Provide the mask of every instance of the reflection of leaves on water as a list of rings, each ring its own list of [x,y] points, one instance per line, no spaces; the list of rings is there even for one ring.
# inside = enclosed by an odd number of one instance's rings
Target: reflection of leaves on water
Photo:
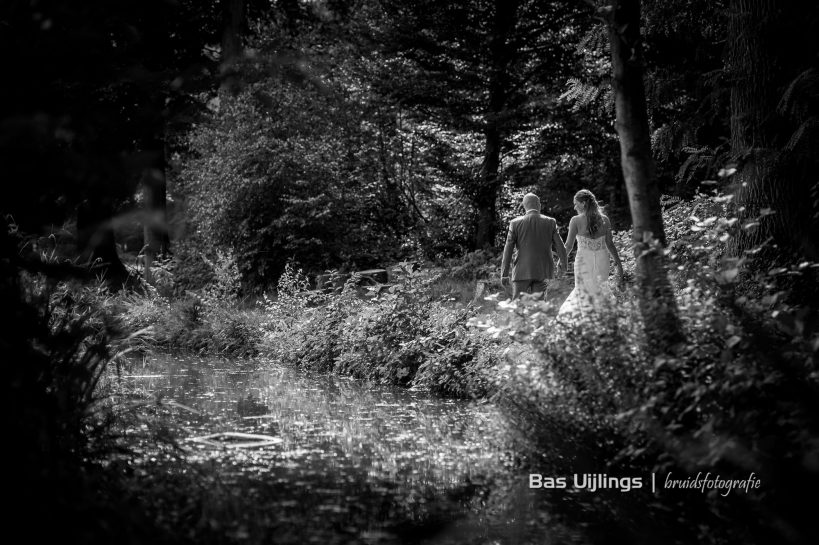
[[[241,433],[239,432],[222,432],[218,433],[189,438],[189,440],[211,446],[219,447],[242,448],[249,448],[269,446],[278,444],[282,442],[281,438],[268,435]]]
[[[237,408],[238,414],[242,417],[262,415],[266,414],[268,411],[267,405],[256,399],[252,393],[250,393],[244,398],[240,398],[237,403]]]
[[[198,370],[195,388],[188,389],[190,376],[180,361],[165,380],[156,378],[165,363],[155,360],[156,372],[151,379],[130,378],[138,385],[150,381],[149,392],[160,389],[200,413],[195,414],[177,407],[162,407],[171,434],[177,428],[180,438],[200,438],[204,441],[185,441],[184,459],[166,463],[170,466],[193,467],[223,484],[202,501],[203,508],[235,521],[237,536],[261,527],[282,529],[282,543],[301,543],[305,527],[313,541],[328,543],[397,543],[417,528],[442,527],[464,515],[464,509],[481,510],[480,492],[489,481],[482,476],[503,470],[504,433],[502,421],[492,406],[439,400],[422,393],[386,388],[328,376],[313,377],[273,365],[247,372],[242,378],[235,370],[218,370],[201,360],[194,363]],[[151,444],[142,444],[141,454],[128,461],[155,475],[179,470],[161,470],[156,466],[163,457]],[[514,497],[509,491],[501,492],[493,517],[506,521],[503,496]],[[267,436],[277,440],[265,444],[248,437]],[[485,530],[486,521],[481,518],[474,525]],[[471,543],[470,539],[453,539],[450,543]]]

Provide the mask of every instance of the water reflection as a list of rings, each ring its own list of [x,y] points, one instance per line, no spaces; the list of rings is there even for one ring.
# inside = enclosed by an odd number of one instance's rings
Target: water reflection
[[[372,477],[433,485],[460,482],[473,474],[494,467],[498,453],[502,450],[502,432],[496,412],[490,405],[440,400],[419,392],[387,388],[331,376],[310,376],[267,362],[260,362],[256,370],[237,371],[230,363],[217,360],[171,358],[156,358],[123,373],[121,380],[144,392],[175,401],[197,411],[199,416],[182,410],[178,415],[189,435],[180,439],[193,455],[205,457],[232,457],[255,466],[273,467],[282,463],[332,467],[334,471],[364,471]],[[282,438],[281,445],[252,452],[219,452],[186,440],[202,435],[221,432],[275,435]]]
[[[115,381],[121,390],[166,401],[163,416],[176,430],[176,440],[188,462],[217,468],[220,482],[237,484],[236,494],[255,503],[266,502],[273,526],[292,530],[309,524],[312,539],[321,542],[374,542],[407,541],[406,520],[457,519],[463,524],[464,506],[459,498],[473,495],[477,484],[497,478],[507,446],[501,417],[492,405],[440,400],[423,393],[366,384],[354,380],[322,375],[309,375],[265,361],[238,370],[234,363],[210,359],[158,357],[127,367]],[[522,542],[519,527],[502,539],[474,517],[468,528],[484,537],[481,541],[460,528],[455,537],[435,543]],[[526,525],[531,527],[539,516],[533,512],[523,482],[515,482],[515,513],[500,516],[502,520],[528,518]],[[144,458],[128,462],[147,467],[158,456],[156,442],[134,428],[127,435]],[[261,446],[253,446],[247,434],[268,436]],[[543,539],[543,530],[535,528],[538,540]]]

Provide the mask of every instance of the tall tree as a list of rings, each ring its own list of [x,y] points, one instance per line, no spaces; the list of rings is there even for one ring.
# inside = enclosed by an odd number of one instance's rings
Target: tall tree
[[[475,191],[474,201],[477,209],[477,218],[474,244],[477,249],[494,245],[497,219],[496,202],[501,184],[499,175],[502,138],[504,134],[503,117],[504,110],[508,108],[508,100],[512,91],[510,87],[511,82],[510,65],[515,56],[520,45],[512,35],[516,25],[520,6],[520,0],[495,0],[492,12],[492,25],[490,31],[488,48],[489,60],[487,84],[488,90],[487,108],[484,117],[484,155]]]
[[[673,3],[657,0],[642,0],[641,5],[642,38],[644,45],[643,74],[656,179],[662,192],[688,196],[697,190],[701,182],[714,179],[727,160],[728,110],[727,89],[722,83],[723,54],[725,45],[725,0],[683,0]],[[621,171],[615,123],[614,99],[611,84],[611,53],[607,26],[595,25],[586,29],[578,45],[581,54],[577,69],[567,83],[567,89],[561,98],[570,103],[579,127],[571,134],[572,139],[585,132],[588,144],[564,146],[580,157],[585,168],[592,165],[603,171],[596,176],[584,176],[583,179],[600,180],[595,193],[609,196],[609,206],[617,203],[621,194],[623,205],[628,206]],[[588,0],[595,8],[605,2]],[[611,160],[617,167],[603,170]],[[613,142],[608,133],[614,133]]]
[[[398,178],[389,169],[388,130],[367,103],[368,87],[350,71],[351,56],[340,34],[343,23],[341,14],[330,17],[286,2],[259,24],[258,31],[246,35],[246,44],[257,53],[237,66],[236,78],[242,82],[233,93],[214,90],[209,96],[219,102],[189,134],[182,168],[172,182],[172,194],[184,202],[199,261],[201,251],[230,250],[236,257],[246,288],[273,285],[289,259],[311,272],[340,267],[371,268],[404,257],[408,218],[399,196]]]
[[[243,50],[242,37],[245,32],[247,24],[246,17],[246,9],[245,0],[221,0],[222,14],[222,35],[221,44],[222,50],[221,55],[223,62],[234,59],[241,56]]]
[[[168,146],[164,141],[159,143],[153,151],[149,153],[148,163],[143,171],[142,180],[144,204],[143,227],[144,244],[143,248],[145,281],[152,283],[153,281],[151,270],[155,258],[168,255],[170,251],[170,238],[167,213],[167,166]]]
[[[643,78],[642,43],[640,28],[640,0],[614,0],[611,5],[602,9],[608,13],[613,85],[616,113],[616,126],[620,142],[622,168],[628,194],[633,226],[633,249],[637,264],[637,275],[641,307],[647,333],[662,351],[682,337],[676,304],[667,275],[663,248],[666,242],[660,203],[660,194],[653,161]]]
[[[797,95],[800,75],[806,70],[818,67],[819,44],[814,27],[819,16],[816,2],[801,0],[782,2],[774,0],[730,0],[728,14],[728,36],[727,71],[730,77],[731,151],[738,163],[735,179],[737,213],[747,224],[733,240],[733,252],[737,257],[764,242],[771,241],[782,250],[793,251],[817,257],[814,216],[817,203],[809,198],[811,185],[815,183],[815,172],[790,168],[800,158],[791,154],[782,155],[783,150],[793,150],[798,139],[816,132],[816,123],[796,124],[782,115],[781,101],[786,103]],[[816,100],[815,90],[810,100]],[[812,157],[816,152],[805,152]],[[757,224],[756,218],[764,215]]]
[[[221,50],[219,56],[219,73],[221,77],[220,90],[236,93],[241,85],[238,79],[238,64],[242,58],[244,49],[243,38],[247,30],[247,8],[245,0],[220,0]]]
[[[498,227],[497,200],[504,183],[502,157],[514,147],[513,137],[544,122],[571,65],[575,52],[566,44],[573,39],[572,26],[578,13],[577,7],[569,3],[556,2],[546,3],[529,0],[482,0],[475,2],[441,2],[430,0],[408,3],[395,0],[380,0],[381,14],[373,18],[373,36],[384,59],[383,68],[376,86],[381,93],[415,112],[416,116],[446,128],[479,137],[482,143],[481,149],[475,149],[476,165],[462,189],[473,205],[472,248],[481,248],[494,245]]]

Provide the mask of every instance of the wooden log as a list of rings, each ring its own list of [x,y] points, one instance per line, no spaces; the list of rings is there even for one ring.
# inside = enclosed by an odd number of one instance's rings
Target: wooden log
[[[354,275],[358,275],[358,279],[355,284],[359,286],[385,284],[389,282],[389,272],[385,269],[380,268],[357,271],[350,273],[327,272],[316,275],[316,290],[330,291],[334,290],[338,291],[342,290],[347,281]]]

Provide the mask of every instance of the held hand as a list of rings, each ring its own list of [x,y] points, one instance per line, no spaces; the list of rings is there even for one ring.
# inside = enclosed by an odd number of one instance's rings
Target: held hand
[[[557,273],[558,278],[562,278],[566,273],[567,272],[567,268],[565,263],[561,262],[558,266]]]

